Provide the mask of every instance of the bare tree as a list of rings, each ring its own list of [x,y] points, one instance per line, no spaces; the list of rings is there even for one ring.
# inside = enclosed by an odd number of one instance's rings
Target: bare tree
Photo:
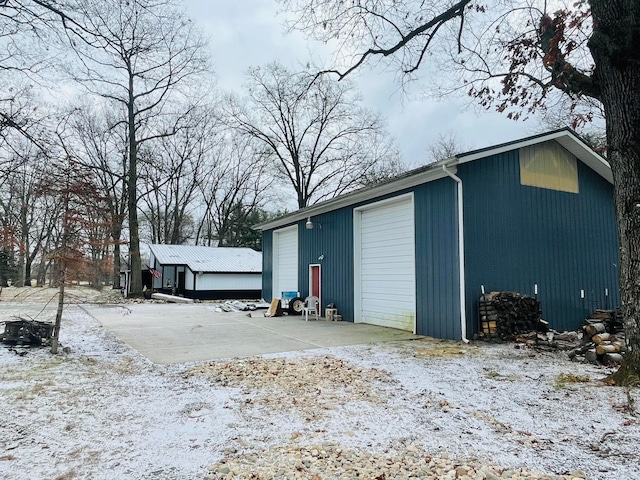
[[[469,149],[460,139],[456,133],[452,131],[440,132],[435,140],[427,147],[427,159],[429,163],[452,157]]]
[[[59,233],[58,241],[47,254],[48,258],[53,261],[55,282],[59,289],[58,307],[52,337],[52,353],[57,353],[59,335],[64,305],[65,284],[74,279],[96,278],[92,267],[95,267],[96,251],[104,252],[104,244],[100,244],[100,236],[105,237],[104,219],[108,216],[108,210],[103,198],[99,193],[91,171],[77,162],[74,158],[65,155],[61,158],[52,158],[48,175],[42,179],[38,187],[38,194],[52,198],[61,208],[60,215],[55,217],[56,227]],[[100,278],[100,271],[96,277]]]
[[[464,0],[443,4],[405,0],[364,0],[356,2],[337,2],[330,0],[283,0],[285,7],[294,12],[296,17],[292,25],[324,40],[338,39],[343,52],[349,54],[352,61],[343,69],[333,70],[342,78],[376,57],[389,59],[402,78],[414,78],[418,70],[439,54],[445,54],[449,66],[458,71],[457,81],[451,78],[453,92],[463,88],[483,105],[503,111],[512,119],[523,118],[553,102],[556,94],[569,97],[575,126],[594,117],[594,106],[601,107],[605,117],[608,155],[614,178],[614,192],[620,242],[620,284],[628,351],[624,363],[611,380],[620,383],[637,380],[640,374],[640,223],[640,122],[640,49],[637,44],[640,27],[640,3],[636,0],[584,0],[568,4],[539,1],[498,2],[490,7]]]
[[[131,274],[131,295],[138,296],[142,294],[140,243],[138,220],[138,154],[143,145],[153,140],[172,135],[180,128],[179,123],[185,112],[180,110],[186,104],[175,101],[187,87],[187,82],[206,68],[202,38],[182,12],[176,0],[132,0],[127,2],[107,0],[102,2],[82,2],[75,8],[77,22],[82,25],[81,35],[69,34],[81,66],[72,68],[69,73],[90,92],[116,105],[123,114],[119,121],[126,129],[128,146],[127,186],[128,202],[129,251]],[[175,120],[171,125],[165,120],[169,115]]]
[[[294,188],[298,207],[302,208],[314,202],[333,197],[363,184],[373,171],[385,170],[387,166],[398,167],[393,161],[398,155],[384,131],[378,115],[359,107],[359,99],[352,85],[347,82],[338,83],[327,77],[318,77],[306,72],[292,73],[276,62],[263,67],[252,68],[249,72],[246,105],[230,100],[228,112],[234,126],[246,134],[260,141],[281,179]]]
[[[200,181],[199,186],[203,212],[199,222],[195,240],[197,244],[223,246],[242,246],[240,230],[246,227],[248,221],[256,215],[273,195],[269,193],[273,178],[268,172],[267,157],[262,150],[260,143],[253,138],[239,135],[228,130],[220,137],[211,153],[211,169],[209,174]]]
[[[73,22],[61,9],[59,2],[43,0],[13,0],[0,2],[0,59],[0,77],[3,87],[0,97],[0,139],[9,130],[17,133],[39,146],[46,152],[47,136],[37,134],[41,131],[35,127],[41,122],[42,114],[34,112],[36,104],[32,101],[34,85],[41,86],[48,83],[51,73],[60,62],[62,52],[57,48],[59,35],[65,28],[73,26]]]
[[[17,285],[21,286],[29,283],[33,275],[32,268],[35,261],[40,258],[46,248],[55,227],[55,220],[61,212],[61,205],[41,193],[39,186],[49,173],[48,164],[49,159],[32,143],[23,139],[19,142],[15,142],[9,167],[0,190],[0,205],[2,221],[5,227],[11,229],[14,246],[16,250],[16,259],[18,277],[14,279]]]
[[[120,123],[118,113],[107,105],[94,103],[80,106],[75,109],[70,127],[74,131],[76,157],[78,162],[88,168],[93,172],[97,185],[108,207],[109,214],[108,223],[109,228],[110,245],[113,251],[113,261],[112,284],[115,289],[120,288],[121,252],[121,244],[124,243],[123,236],[124,223],[127,216],[128,195],[127,188],[128,164],[128,151],[127,130],[125,126]]]
[[[211,150],[216,137],[214,116],[209,108],[193,109],[185,119],[185,124],[175,135],[161,138],[146,150],[142,156],[140,179],[144,192],[141,198],[145,208],[141,211],[146,224],[150,230],[152,243],[182,244],[193,238],[195,228],[193,211],[199,203],[196,198],[201,182],[211,175]]]

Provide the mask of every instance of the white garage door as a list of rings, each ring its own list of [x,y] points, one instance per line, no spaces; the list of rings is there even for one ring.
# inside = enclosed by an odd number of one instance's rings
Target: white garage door
[[[298,230],[297,225],[285,229],[274,231],[273,248],[274,255],[273,262],[273,297],[280,297],[283,291],[298,291]]]
[[[415,252],[413,195],[405,195],[396,199],[356,209],[354,222],[356,239],[355,244],[356,321],[415,332]]]

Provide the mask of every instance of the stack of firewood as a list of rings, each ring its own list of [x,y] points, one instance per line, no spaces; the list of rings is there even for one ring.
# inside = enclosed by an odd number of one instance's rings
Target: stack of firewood
[[[616,365],[621,363],[623,359],[623,355],[626,349],[626,345],[621,317],[618,310],[596,310],[585,322],[582,328],[583,332],[583,344],[577,348],[569,352],[569,356],[578,360],[583,360],[590,363],[609,365]]]
[[[488,338],[499,338],[507,340],[514,340],[518,335],[531,332],[546,331],[548,327],[548,323],[541,319],[540,303],[534,298],[515,292],[491,292],[481,296],[479,302],[479,310],[481,326],[481,336]]]

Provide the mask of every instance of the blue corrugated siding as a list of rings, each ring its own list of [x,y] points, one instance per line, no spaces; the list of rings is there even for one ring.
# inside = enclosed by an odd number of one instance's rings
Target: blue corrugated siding
[[[415,207],[416,263],[416,293],[417,333],[440,338],[461,339],[460,319],[458,246],[457,227],[457,200],[456,183],[448,177],[415,188],[414,200]]]
[[[302,296],[308,295],[309,289],[309,264],[321,264],[321,284],[322,306],[323,310],[329,302],[335,304],[344,320],[353,321],[354,288],[353,281],[353,219],[352,208],[346,208],[312,217],[314,228],[310,230],[305,229],[305,221],[299,222],[299,271],[298,282]]]
[[[457,248],[457,211],[455,183],[449,179],[442,180],[374,199],[367,203],[373,203],[414,190],[416,229],[416,295],[417,333],[442,338],[460,339],[460,322]],[[301,294],[306,295],[308,291],[308,269],[310,264],[318,263],[322,265],[322,304],[334,303],[346,321],[353,321],[354,305],[353,209],[366,204],[360,203],[335,211],[313,217],[314,229],[308,230],[304,228],[304,221],[299,222],[299,282]]]
[[[442,338],[459,339],[461,334],[460,323],[457,244],[457,220],[456,183],[447,178],[435,182],[374,199],[367,203],[371,203],[413,191],[415,200],[416,270],[416,297],[417,333]],[[314,229],[306,230],[304,221],[299,221],[299,288],[302,296],[307,296],[309,289],[309,264],[321,264],[321,282],[323,306],[334,303],[346,321],[353,321],[354,309],[354,270],[353,209],[365,203],[361,203],[313,217]],[[263,236],[263,294],[265,299],[270,299],[272,294],[272,231],[264,231]]]
[[[273,231],[271,230],[262,232],[262,289],[262,298],[270,302],[272,298],[273,278]]]
[[[579,194],[520,185],[519,152],[515,150],[458,166],[458,176],[464,181],[466,292],[469,330],[476,331],[478,322],[477,305],[481,284],[487,291],[498,290],[516,291],[531,295],[537,282],[544,317],[556,329],[576,329],[591,309],[604,307],[604,292],[606,287],[610,293],[609,306],[619,304],[618,281],[618,242],[611,185],[581,162],[578,162]],[[586,302],[580,300],[580,290],[586,291]]]

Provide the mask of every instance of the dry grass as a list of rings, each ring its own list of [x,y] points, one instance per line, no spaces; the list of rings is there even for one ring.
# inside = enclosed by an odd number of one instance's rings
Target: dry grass
[[[52,480],[70,480],[74,478],[76,478],[77,474],[75,470],[73,469],[63,474],[57,476]]]
[[[485,372],[485,377],[500,381],[516,381],[522,378],[521,376],[516,374],[503,374],[494,370],[490,370],[485,368],[486,374]]]
[[[564,388],[571,384],[584,383],[589,383],[591,379],[587,376],[583,376],[574,374],[569,374],[561,373],[555,377],[555,384],[556,388]]]
[[[451,341],[445,341],[439,340],[437,341],[429,340],[425,342],[420,342],[419,346],[415,349],[414,357],[419,358],[451,358],[460,357],[468,355],[473,355],[479,352],[478,347],[473,346]]]

